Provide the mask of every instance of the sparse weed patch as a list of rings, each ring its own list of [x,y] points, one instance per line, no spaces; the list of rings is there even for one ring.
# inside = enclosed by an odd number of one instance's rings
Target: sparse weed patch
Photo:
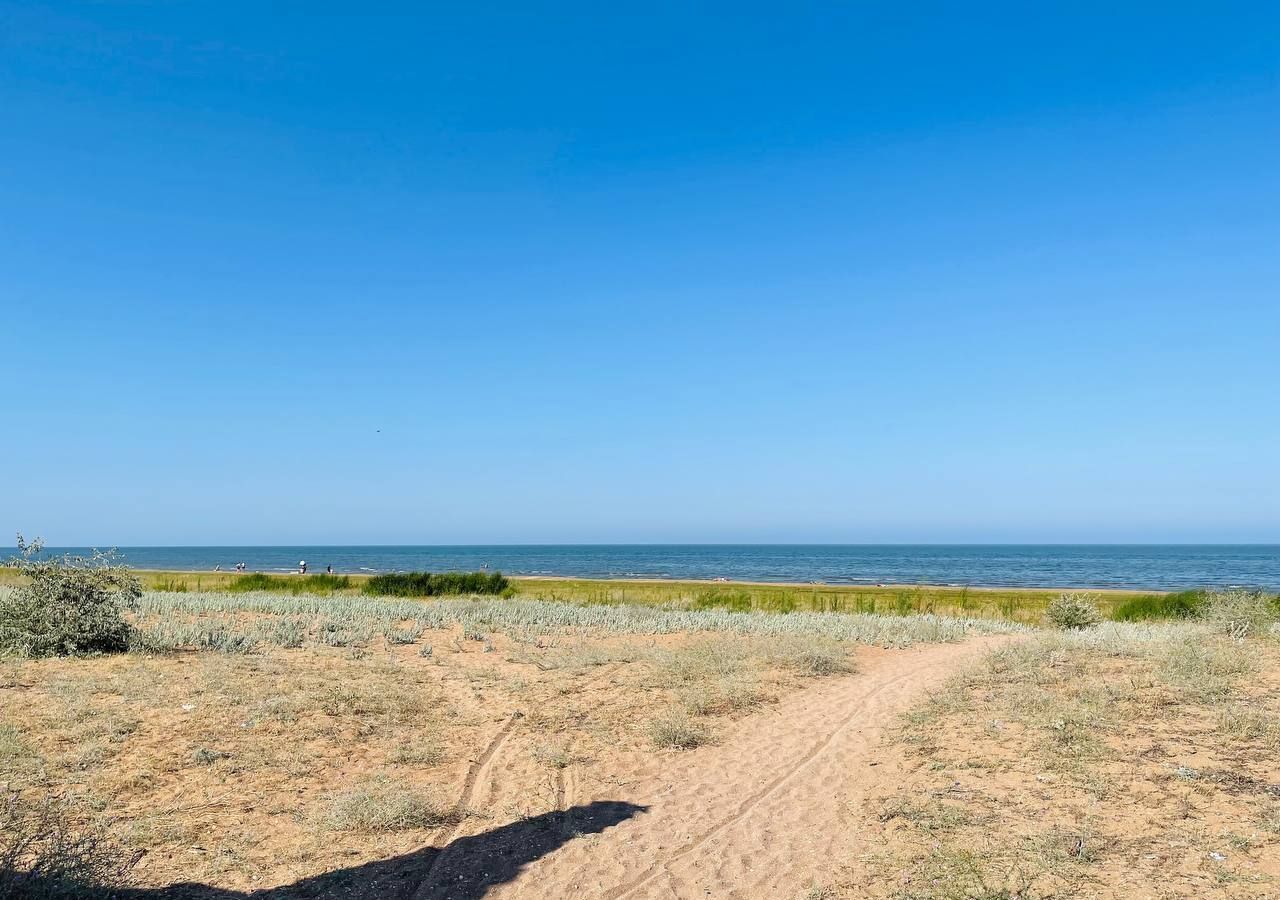
[[[1199,701],[1214,701],[1227,697],[1239,678],[1257,667],[1257,654],[1252,647],[1219,639],[1190,635],[1174,639],[1157,647],[1154,654],[1159,676],[1180,694]]]
[[[677,690],[677,697],[685,709],[693,715],[705,715],[726,714],[754,707],[764,701],[766,696],[750,676],[735,675],[708,682],[692,682],[684,685]]]
[[[1103,883],[1115,888],[1103,896],[1125,896],[1154,883],[1177,865],[1190,872],[1207,857],[1217,872],[1238,872],[1276,843],[1265,823],[1279,820],[1269,793],[1269,767],[1280,741],[1272,703],[1274,674],[1261,663],[1276,656],[1266,641],[1230,639],[1230,631],[1199,622],[1154,624],[1102,623],[1090,628],[1053,631],[998,649],[907,714],[893,741],[913,756],[912,784],[889,791],[875,811],[890,850],[880,856],[868,896],[918,900],[969,900],[976,897],[1038,898],[1084,896]],[[1255,821],[1258,832],[1215,833],[1211,841],[1197,821],[1205,806],[1221,821]],[[1229,870],[1208,853],[1217,846],[1241,862]],[[1180,753],[1206,754],[1216,765],[1181,763]],[[1139,804],[1144,811],[1139,821],[1120,812]],[[1196,896],[1232,897],[1205,891]]]
[[[412,744],[399,747],[390,756],[390,761],[395,764],[415,767],[432,766],[439,764],[444,758],[444,751],[438,744],[426,739],[419,739]]]
[[[818,677],[853,672],[854,666],[847,649],[836,642],[813,639],[798,640],[793,638],[772,642],[768,658],[772,661],[794,671],[803,676]]]
[[[107,895],[111,889],[123,883],[124,869],[119,850],[101,830],[81,827],[76,822],[67,803],[52,797],[33,800],[13,794],[0,795],[0,897],[45,900],[84,898]]]
[[[539,764],[552,769],[564,769],[573,763],[573,757],[569,751],[567,745],[562,741],[543,741],[534,747],[532,753],[533,757]]]
[[[723,609],[738,612],[747,612],[752,611],[754,607],[752,595],[748,592],[741,590],[727,591],[705,590],[696,595],[693,602],[693,609]]]
[[[1241,640],[1247,637],[1265,634],[1280,617],[1276,599],[1260,591],[1230,590],[1208,592],[1198,615],[1216,630],[1236,640]]]
[[[1253,742],[1259,744],[1272,751],[1280,750],[1280,718],[1254,705],[1239,703],[1228,706],[1219,712],[1217,727],[1220,732],[1234,740]]]
[[[433,793],[383,777],[373,779],[351,790],[334,797],[322,819],[322,824],[329,829],[371,832],[389,832],[441,826],[457,820],[458,812]]]
[[[673,709],[656,717],[649,723],[648,732],[652,744],[659,749],[688,750],[701,746],[709,741],[710,735],[706,727],[692,720],[683,710]]]

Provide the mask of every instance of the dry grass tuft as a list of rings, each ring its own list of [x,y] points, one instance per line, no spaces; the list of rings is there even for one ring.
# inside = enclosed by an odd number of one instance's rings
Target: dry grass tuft
[[[0,798],[0,897],[50,900],[109,896],[111,888],[122,883],[124,873],[119,849],[100,828],[80,826],[69,803],[50,796],[33,800],[13,793]]]
[[[564,769],[573,763],[574,759],[565,741],[561,740],[543,741],[536,745],[532,752],[533,759],[541,765],[551,769]]]
[[[662,749],[685,750],[693,749],[709,742],[710,734],[706,727],[692,720],[683,710],[673,709],[656,717],[649,723],[648,732],[651,741],[656,748]]]
[[[453,806],[441,800],[435,793],[412,787],[402,782],[380,776],[334,798],[322,818],[322,826],[336,830],[371,832],[388,832],[437,827],[457,821],[459,815]]]

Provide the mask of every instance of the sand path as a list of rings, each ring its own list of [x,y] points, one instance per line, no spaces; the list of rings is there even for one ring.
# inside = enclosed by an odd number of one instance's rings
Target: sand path
[[[596,834],[578,837],[524,866],[516,879],[491,886],[482,896],[504,900],[568,900],[574,898],[614,900],[801,897],[813,883],[822,884],[865,848],[860,846],[857,803],[888,765],[881,769],[880,738],[897,714],[995,642],[977,638],[960,644],[924,645],[904,650],[860,649],[857,674],[829,679],[729,726],[717,744],[686,753],[647,754],[615,760],[607,773],[566,770],[555,786],[556,802],[563,808],[596,800],[626,801],[648,809]],[[508,722],[485,754],[477,775],[489,797],[500,802],[504,792],[516,789],[520,779],[504,778],[501,745],[510,726]],[[418,900],[448,900],[448,878],[441,871],[418,891]],[[474,778],[468,792],[482,788]]]

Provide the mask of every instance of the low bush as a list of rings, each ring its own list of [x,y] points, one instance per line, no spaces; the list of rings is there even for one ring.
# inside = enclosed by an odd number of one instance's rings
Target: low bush
[[[1200,590],[1190,590],[1171,594],[1139,596],[1118,605],[1112,615],[1113,620],[1125,622],[1193,618],[1197,616],[1204,602],[1204,592]]]
[[[78,655],[101,652],[122,652],[129,648],[131,628],[124,618],[124,612],[135,607],[143,592],[139,580],[125,567],[115,563],[113,554],[96,552],[89,558],[67,556],[41,560],[42,541],[37,540],[29,544],[18,534],[19,556],[12,561],[24,580],[13,590],[0,592],[0,650],[31,657]]]
[[[1200,617],[1220,632],[1238,640],[1254,635],[1265,634],[1280,616],[1276,598],[1259,591],[1243,590],[1209,591],[1199,612]]]
[[[462,595],[509,595],[510,588],[509,581],[499,572],[448,572],[444,573],[412,572],[380,575],[372,578],[366,583],[363,589],[366,594],[378,596],[397,596],[414,597]]]
[[[1062,594],[1048,605],[1045,615],[1049,622],[1059,628],[1077,630],[1091,627],[1103,620],[1096,603],[1096,596],[1092,594],[1071,592]]]

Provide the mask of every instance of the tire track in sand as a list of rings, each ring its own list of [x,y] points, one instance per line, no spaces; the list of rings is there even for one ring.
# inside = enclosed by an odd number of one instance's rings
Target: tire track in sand
[[[763,787],[743,800],[735,812],[695,839],[679,847],[665,860],[652,866],[630,881],[614,887],[601,895],[601,900],[620,900],[649,883],[669,870],[672,865],[745,817],[762,801],[774,793],[832,744],[839,735],[863,710],[868,702],[891,687],[919,673],[905,673],[883,682],[860,698],[849,713],[843,717],[826,737],[813,745],[797,760]]]
[[[865,648],[859,652],[859,672],[807,688],[775,709],[740,720],[722,742],[690,753],[654,757],[629,776],[624,797],[610,789],[607,798],[645,805],[650,812],[614,827],[589,843],[573,842],[533,863],[516,881],[494,889],[493,897],[523,900],[693,898],[710,897],[754,900],[786,895],[795,885],[830,874],[844,854],[855,851],[860,841],[857,825],[844,818],[841,810],[868,793],[886,770],[877,768],[881,733],[920,696],[993,646],[997,639],[973,638],[963,643],[918,645],[905,651]],[[598,786],[590,795],[573,798],[578,803],[597,796]]]
[[[442,861],[448,854],[448,846],[457,837],[463,826],[467,810],[472,806],[477,786],[487,774],[495,757],[514,728],[516,721],[523,715],[517,711],[510,714],[498,732],[490,741],[481,754],[470,765],[455,806],[456,820],[444,837],[440,850],[435,856],[415,896],[420,898],[433,881],[433,876]]]

